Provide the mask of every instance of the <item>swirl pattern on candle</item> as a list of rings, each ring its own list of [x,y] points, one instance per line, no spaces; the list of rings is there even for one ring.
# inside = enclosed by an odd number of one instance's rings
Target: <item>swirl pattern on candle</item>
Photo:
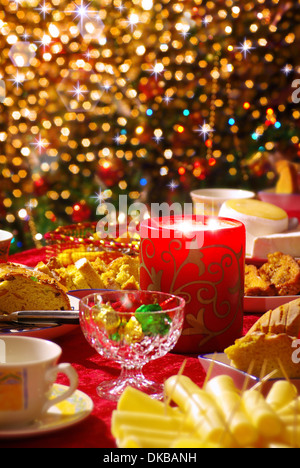
[[[243,274],[244,262],[243,249],[240,245],[236,249],[224,244],[217,244],[204,246],[200,249],[183,249],[184,239],[169,239],[168,248],[161,249],[159,245],[149,238],[142,240],[140,273],[143,288],[147,283],[147,289],[152,290],[169,292],[184,298],[186,303],[185,321],[181,340],[197,340],[194,352],[201,351],[202,347],[206,346],[205,352],[214,351],[223,350],[224,335],[230,343],[233,335],[238,336],[242,328],[243,306],[243,284],[244,278]],[[222,336],[222,347],[218,350],[218,341]]]

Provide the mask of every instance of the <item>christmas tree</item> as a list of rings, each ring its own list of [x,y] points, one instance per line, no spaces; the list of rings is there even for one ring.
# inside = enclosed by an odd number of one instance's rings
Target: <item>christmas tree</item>
[[[187,202],[192,189],[206,187],[242,187],[256,190],[274,185],[276,178],[273,162],[279,156],[298,162],[299,154],[299,107],[293,99],[293,85],[299,72],[300,11],[298,1],[261,0],[257,1],[147,0],[98,0],[93,2],[54,0],[0,0],[0,146],[0,228],[13,231],[15,235],[13,250],[42,245],[44,233],[59,226],[98,218],[97,206],[108,200],[116,204],[119,195],[126,194],[131,201],[152,202]]]

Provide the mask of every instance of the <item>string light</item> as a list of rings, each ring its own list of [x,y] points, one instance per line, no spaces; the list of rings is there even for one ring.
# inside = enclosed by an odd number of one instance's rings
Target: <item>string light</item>
[[[250,142],[266,149],[264,137],[269,130],[279,130],[286,122],[295,120],[299,113],[290,111],[290,102],[280,101],[279,88],[289,89],[290,75],[299,71],[291,50],[297,47],[297,39],[293,32],[293,15],[277,2],[263,9],[264,0],[251,9],[228,2],[182,2],[138,0],[132,3],[119,0],[101,0],[96,4],[80,0],[72,2],[51,0],[10,0],[3,3],[0,15],[0,42],[3,58],[0,73],[0,143],[0,176],[14,188],[4,193],[6,216],[10,223],[19,218],[21,199],[30,197],[33,190],[43,194],[48,201],[62,201],[65,215],[71,214],[76,205],[70,187],[55,185],[51,179],[59,168],[62,181],[74,176],[86,184],[83,191],[95,193],[94,185],[102,185],[104,191],[107,183],[127,191],[134,200],[158,184],[172,192],[179,188],[183,180],[192,184],[204,181],[208,184],[210,175],[233,152],[244,156]],[[8,60],[13,46],[28,41],[34,48],[29,63]],[[282,39],[284,53],[273,49],[275,34]],[[267,76],[269,69],[276,70],[277,90]],[[43,198],[36,196],[37,203],[28,212],[33,223],[32,211],[39,209]],[[55,207],[46,210],[49,221],[56,218]],[[237,165],[240,159],[235,155],[226,161]],[[244,164],[241,171],[228,171],[226,177],[237,172],[244,178]],[[294,133],[287,137],[293,146]],[[159,181],[151,184],[152,173]],[[140,176],[129,176],[136,171]],[[33,237],[41,235],[38,229]]]

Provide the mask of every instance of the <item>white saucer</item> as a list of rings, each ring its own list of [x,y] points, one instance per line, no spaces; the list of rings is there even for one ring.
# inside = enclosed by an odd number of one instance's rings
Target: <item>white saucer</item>
[[[49,409],[42,419],[23,427],[3,428],[0,427],[0,439],[8,439],[38,436],[56,431],[75,425],[89,416],[93,409],[93,403],[89,396],[77,389],[72,396],[62,402],[55,405]],[[54,397],[65,391],[67,387],[59,384],[54,384],[53,387],[52,393]]]

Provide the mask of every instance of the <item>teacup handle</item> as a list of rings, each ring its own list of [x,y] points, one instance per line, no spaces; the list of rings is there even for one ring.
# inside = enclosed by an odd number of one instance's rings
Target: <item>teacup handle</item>
[[[70,384],[67,390],[60,395],[54,398],[50,399],[44,404],[42,412],[46,412],[49,408],[55,405],[71,396],[77,388],[78,384],[78,375],[76,371],[71,364],[67,363],[61,363],[54,367],[53,367],[46,372],[46,380],[51,382],[51,383],[55,382],[57,374],[61,373],[65,374],[68,378]]]

